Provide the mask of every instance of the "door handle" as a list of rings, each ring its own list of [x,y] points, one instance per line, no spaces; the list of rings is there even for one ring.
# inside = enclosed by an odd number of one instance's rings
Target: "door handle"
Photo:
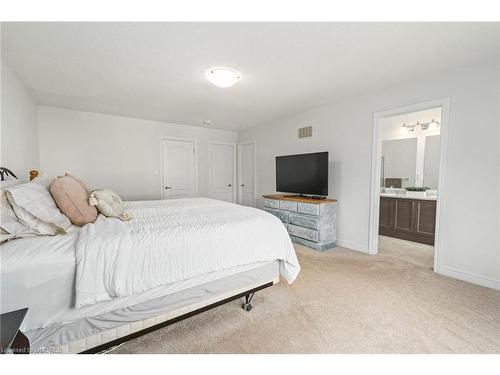
[[[165,186],[166,191],[167,190],[171,189],[173,188],[169,186]]]
[[[244,184],[240,184],[240,187],[244,187],[245,185]]]
[[[228,184],[228,187],[232,187],[232,184]]]

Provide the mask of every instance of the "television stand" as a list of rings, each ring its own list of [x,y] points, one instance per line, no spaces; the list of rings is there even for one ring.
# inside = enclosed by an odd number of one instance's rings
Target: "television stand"
[[[337,201],[333,199],[317,199],[320,197],[308,197],[301,195],[294,195],[273,194],[269,195],[264,195],[264,210],[275,216],[283,222],[289,234],[292,241],[309,247],[318,250],[325,250],[335,247],[336,243],[336,211]]]
[[[303,194],[293,194],[289,195],[284,195],[281,197],[286,198],[299,198],[316,200],[320,200],[327,199],[327,197],[325,196],[306,195]]]

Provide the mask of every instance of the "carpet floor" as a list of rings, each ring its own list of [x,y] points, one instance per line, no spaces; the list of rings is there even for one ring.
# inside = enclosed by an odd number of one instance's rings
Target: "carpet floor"
[[[336,248],[322,253],[295,244],[302,270],[296,282],[290,285],[283,281],[277,285],[257,293],[253,300],[253,309],[250,313],[242,310],[240,301],[235,301],[130,341],[115,349],[111,353],[500,353],[500,292],[432,273],[433,247],[381,236],[379,256],[372,256],[342,248]]]

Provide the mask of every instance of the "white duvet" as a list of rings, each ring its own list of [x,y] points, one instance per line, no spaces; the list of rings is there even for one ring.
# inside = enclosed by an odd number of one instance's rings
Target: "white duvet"
[[[192,198],[164,201],[142,201],[126,203],[126,211],[131,214],[133,220],[125,222],[100,215],[96,222],[85,226],[80,232],[76,245],[77,274],[76,279],[76,306],[81,307],[143,292],[159,286],[238,266],[276,260],[280,260],[280,273],[291,284],[301,269],[286,229],[276,217],[261,210],[204,198]]]

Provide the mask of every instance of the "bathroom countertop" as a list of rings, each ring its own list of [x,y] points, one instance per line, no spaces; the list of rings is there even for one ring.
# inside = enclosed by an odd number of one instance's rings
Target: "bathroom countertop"
[[[380,197],[389,198],[407,199],[418,200],[424,200],[437,201],[437,196],[432,196],[416,197],[412,197],[404,195],[389,194],[385,193],[380,193]]]

